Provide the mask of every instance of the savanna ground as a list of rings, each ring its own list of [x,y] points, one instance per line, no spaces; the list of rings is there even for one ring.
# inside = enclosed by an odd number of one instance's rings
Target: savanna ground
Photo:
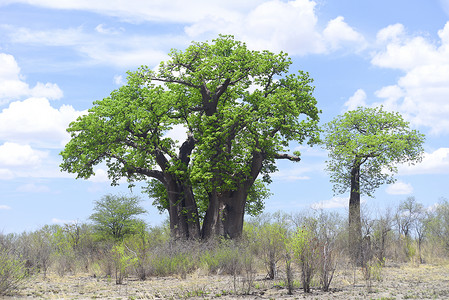
[[[394,215],[389,212],[377,217],[363,216],[363,241],[357,264],[348,236],[348,221],[337,214],[320,211],[303,214],[284,214],[262,215],[245,223],[242,238],[233,240],[218,237],[210,240],[172,240],[168,226],[152,227],[141,226],[120,240],[105,237],[91,224],[77,224],[45,226],[37,231],[18,234],[0,235],[0,293],[6,299],[385,299],[449,299],[449,201],[445,200],[433,211],[420,214],[421,207],[413,201],[405,201],[409,204],[405,210],[400,206]],[[301,274],[310,274],[311,293],[303,292],[309,285],[303,283]],[[292,266],[292,276],[287,276],[287,267]],[[293,287],[292,293],[288,294],[288,286]],[[364,268],[355,266],[363,262]]]
[[[387,262],[385,266],[375,272],[370,281],[363,278],[363,271],[347,266],[340,266],[335,275],[329,292],[324,292],[317,288],[307,294],[303,292],[299,284],[300,274],[295,272],[295,279],[293,295],[289,295],[282,273],[278,275],[278,279],[268,281],[262,272],[252,276],[210,275],[199,269],[183,278],[175,276],[171,277],[151,277],[144,281],[131,277],[127,278],[122,285],[117,285],[114,279],[109,277],[95,277],[89,274],[66,275],[62,277],[50,272],[45,279],[42,275],[37,275],[29,279],[20,289],[16,290],[14,296],[6,296],[5,299],[449,299],[449,263],[445,262],[437,265],[405,263],[400,264]]]

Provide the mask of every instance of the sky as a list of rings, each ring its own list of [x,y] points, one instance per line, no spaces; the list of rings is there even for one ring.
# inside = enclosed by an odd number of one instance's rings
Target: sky
[[[220,34],[231,34],[255,50],[285,51],[292,59],[291,72],[307,71],[314,80],[315,90],[314,95],[322,112],[320,125],[358,106],[380,106],[401,113],[413,128],[426,135],[423,162],[414,166],[400,165],[396,184],[380,186],[373,198],[362,197],[366,209],[375,216],[395,207],[411,195],[426,207],[432,207],[442,199],[449,199],[449,0],[341,0],[337,1],[325,0],[216,0],[169,1],[149,0],[0,0],[0,232],[9,233],[35,230],[45,225],[87,221],[93,212],[94,202],[107,194],[131,194],[141,196],[148,213],[143,219],[154,227],[167,218],[151,206],[152,200],[142,194],[139,185],[130,191],[125,183],[115,188],[111,186],[104,166],[95,167],[96,175],[88,180],[75,179],[74,175],[60,172],[61,158],[59,154],[70,138],[66,131],[68,124],[87,112],[95,100],[103,99],[126,82],[126,72],[142,65],[156,67],[172,48],[183,50],[193,41],[210,41]],[[334,195],[325,168],[327,153],[321,148],[292,144],[292,150],[301,150],[302,162],[279,161],[279,171],[273,174],[273,182],[269,187],[273,194],[266,202],[266,212],[284,211],[289,213],[311,208],[347,212],[349,194]]]

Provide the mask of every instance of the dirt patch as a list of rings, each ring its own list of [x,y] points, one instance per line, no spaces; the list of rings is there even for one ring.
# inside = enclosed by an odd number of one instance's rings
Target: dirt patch
[[[172,277],[152,278],[142,281],[133,278],[127,279],[123,285],[116,285],[114,279],[108,278],[95,278],[87,274],[69,275],[61,277],[51,273],[45,280],[40,275],[30,279],[21,289],[17,291],[15,296],[5,297],[5,299],[139,299],[380,299],[449,299],[449,265],[415,265],[407,264],[399,265],[385,266],[378,275],[370,281],[364,280],[362,271],[349,268],[342,268],[335,276],[330,292],[324,292],[314,288],[310,294],[303,293],[297,281],[293,295],[288,295],[281,273],[278,280],[266,280],[263,274],[258,274],[251,278],[244,276],[235,277],[226,275],[217,275],[211,276],[198,271],[183,278]],[[299,274],[295,274],[296,279],[300,278]]]

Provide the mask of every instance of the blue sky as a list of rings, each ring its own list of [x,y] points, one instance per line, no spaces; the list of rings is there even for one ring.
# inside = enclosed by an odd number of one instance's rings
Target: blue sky
[[[417,129],[427,135],[424,162],[413,167],[400,166],[396,184],[381,186],[373,198],[363,198],[373,215],[395,206],[410,195],[428,207],[449,196],[449,1],[394,0],[338,0],[299,0],[291,1],[269,0],[194,1],[80,0],[0,0],[0,230],[4,233],[34,230],[43,225],[76,221],[84,223],[92,212],[93,202],[106,194],[130,193],[125,184],[118,187],[110,187],[104,167],[98,166],[96,176],[88,180],[76,180],[73,175],[59,172],[61,159],[58,154],[68,140],[67,125],[91,107],[93,101],[104,98],[125,82],[127,70],[134,70],[141,65],[155,66],[166,58],[170,48],[183,49],[193,41],[211,40],[219,34],[232,34],[253,49],[288,52],[293,59],[292,73],[299,69],[309,72],[315,80],[315,92],[323,123],[359,105],[372,106],[381,105],[390,110],[398,111]],[[293,212],[312,207],[345,211],[349,195],[333,195],[328,175],[323,171],[327,153],[318,147],[310,148],[292,144],[292,150],[300,149],[304,157],[300,163],[281,162],[270,187],[273,195],[266,203],[267,212],[280,211]],[[151,207],[151,200],[142,195],[149,214],[144,218],[152,225],[156,225],[166,218]],[[131,193],[141,195],[137,186]]]

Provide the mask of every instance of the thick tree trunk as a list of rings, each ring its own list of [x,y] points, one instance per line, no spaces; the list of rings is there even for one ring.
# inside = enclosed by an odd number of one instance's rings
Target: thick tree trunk
[[[362,233],[361,224],[360,201],[360,166],[357,165],[352,168],[351,173],[351,190],[349,202],[349,250],[351,256],[358,265],[363,265]]]
[[[232,239],[241,237],[243,229],[244,218],[246,201],[247,199],[247,192],[248,188],[246,186],[242,186],[236,191],[231,192],[229,196],[222,200],[223,205],[221,213],[221,217],[223,221],[223,235]]]
[[[169,204],[168,213],[169,211],[170,228],[170,232],[172,237],[176,239],[183,239],[188,237],[187,225],[181,217],[180,210],[180,197],[182,193],[178,186],[174,181],[170,179],[170,181],[166,188],[167,188],[167,192]]]
[[[223,235],[232,239],[241,237],[243,229],[245,207],[249,190],[258,176],[262,168],[264,156],[261,152],[254,151],[251,163],[251,169],[246,181],[240,184],[234,191],[230,191],[222,198],[221,203],[223,203],[221,214],[220,214],[223,221]]]
[[[181,213],[184,217],[187,224],[187,231],[188,235],[187,238],[192,239],[200,239],[200,227],[198,210],[197,206],[191,186],[184,184],[183,187],[183,193],[184,201],[182,201],[183,205],[181,209]]]
[[[220,235],[233,239],[241,237],[243,229],[245,207],[249,189],[254,183],[262,168],[263,154],[257,151],[254,151],[251,163],[251,170],[247,177],[248,178],[235,189],[226,191],[218,192],[215,190],[209,193],[209,204],[203,224],[202,233],[202,237],[206,239],[212,236]]]
[[[170,175],[166,175],[166,186],[169,203],[169,210],[168,208],[169,215],[171,236],[176,239],[195,239],[200,237],[200,229],[197,208],[193,193],[190,186],[178,184],[180,183]]]
[[[218,235],[233,239],[241,236],[242,234],[248,187],[242,185],[237,191],[229,191],[221,193],[213,192],[209,194],[209,204],[203,224],[202,237],[205,239]]]
[[[162,171],[163,175],[162,179],[158,178],[165,186],[169,203],[169,207],[168,209],[169,215],[171,236],[176,239],[195,239],[200,238],[200,230],[198,210],[190,183],[186,180],[169,172],[170,164],[162,151],[156,151],[156,160]],[[189,133],[186,140],[180,148],[178,158],[181,166],[184,166],[186,171],[190,161],[190,155],[195,145],[195,140],[192,134]]]
[[[219,208],[223,205],[219,201],[218,193],[214,189],[209,195],[209,205],[206,212],[203,223],[202,231],[202,235],[201,235],[203,239],[207,239],[211,237],[219,235],[223,235],[223,230],[222,223],[220,217],[220,213],[221,209]]]

